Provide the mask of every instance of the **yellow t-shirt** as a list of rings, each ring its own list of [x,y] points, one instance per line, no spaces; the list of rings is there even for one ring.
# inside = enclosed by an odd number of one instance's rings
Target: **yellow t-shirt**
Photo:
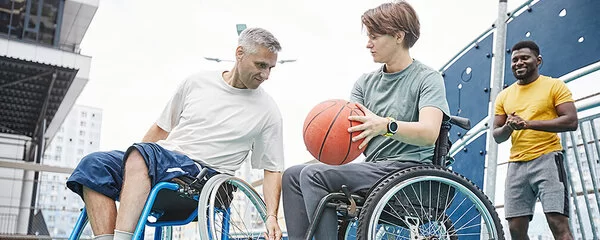
[[[573,102],[572,94],[565,84],[562,80],[540,75],[538,79],[530,84],[524,85],[513,84],[499,93],[496,99],[495,110],[495,115],[508,115],[514,113],[525,120],[550,120],[558,117],[555,107],[566,102]],[[512,132],[511,137],[512,147],[509,161],[529,161],[537,158],[544,154],[556,151],[562,150],[560,139],[556,133],[526,129]]]

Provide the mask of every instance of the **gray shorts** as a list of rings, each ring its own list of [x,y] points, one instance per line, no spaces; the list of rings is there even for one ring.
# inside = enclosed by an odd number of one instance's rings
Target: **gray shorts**
[[[509,162],[505,184],[505,215],[506,219],[517,217],[528,216],[532,218],[534,211],[536,201],[539,197],[544,213],[558,213],[568,217],[569,213],[569,206],[566,173],[564,166],[563,154],[560,152],[552,152],[543,155],[534,160],[523,162]]]

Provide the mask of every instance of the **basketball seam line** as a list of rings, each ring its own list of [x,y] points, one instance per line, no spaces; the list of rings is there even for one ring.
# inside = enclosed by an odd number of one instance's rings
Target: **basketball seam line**
[[[345,163],[348,159],[349,154],[352,146],[352,134],[350,133],[348,149],[345,157],[341,163],[340,164],[340,165]],[[349,108],[351,109],[350,114],[350,116],[354,116],[351,114],[355,113],[359,113],[356,110],[356,108]],[[353,121],[348,120],[350,121],[350,127],[353,127]],[[346,106],[347,108],[347,105]]]
[[[323,148],[327,138],[328,134],[329,134],[332,127],[336,121],[338,117],[344,108],[345,106],[344,104],[344,107],[340,108],[340,109],[331,123],[328,129],[326,134],[325,135],[319,151],[318,159],[320,160]]]
[[[333,105],[327,107],[320,112],[315,115],[309,122],[306,126],[306,127],[303,132],[303,137],[305,136],[306,132],[308,129],[308,128],[314,120],[315,119],[321,114],[327,110],[327,109],[335,106],[336,105],[334,101]]]

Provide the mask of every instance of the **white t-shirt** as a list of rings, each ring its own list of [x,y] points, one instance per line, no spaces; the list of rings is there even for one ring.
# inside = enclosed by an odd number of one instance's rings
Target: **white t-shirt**
[[[169,133],[167,139],[156,142],[161,146],[169,150],[181,153],[220,172],[233,174],[250,154],[252,168],[273,171],[283,171],[284,167],[283,148],[282,119],[281,114],[275,102],[262,88],[252,89],[238,89],[227,84],[222,76],[222,70],[213,72],[204,72],[191,76],[182,83],[163,111],[156,123],[161,128]]]

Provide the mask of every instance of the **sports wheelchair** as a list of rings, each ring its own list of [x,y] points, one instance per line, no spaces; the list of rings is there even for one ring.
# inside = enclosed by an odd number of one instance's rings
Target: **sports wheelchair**
[[[451,146],[448,136],[451,126],[455,125],[467,130],[471,127],[468,119],[455,116],[451,116],[443,121],[438,138],[435,145],[433,164],[424,164],[399,170],[391,173],[382,178],[367,192],[350,193],[346,186],[341,186],[341,191],[329,194],[321,199],[306,235],[307,240],[312,239],[323,211],[327,208],[332,208],[336,210],[338,218],[338,239],[384,240],[401,239],[421,240],[426,239],[444,239],[448,240],[465,239],[504,239],[502,225],[493,205],[480,189],[465,177],[446,168],[455,161],[448,153]]]
[[[172,180],[172,182],[160,182],[153,187],[150,192],[137,225],[132,239],[144,239],[144,231],[146,226],[155,227],[154,239],[171,239],[172,231],[172,226],[185,225],[194,221],[198,221],[198,232],[201,239],[221,240],[238,239],[260,239],[265,231],[265,224],[267,216],[266,205],[258,193],[253,189],[251,185],[236,177],[226,174],[216,174],[212,169],[204,168],[197,178],[183,176]],[[70,240],[79,239],[88,221],[87,214],[84,207],[69,238]]]

